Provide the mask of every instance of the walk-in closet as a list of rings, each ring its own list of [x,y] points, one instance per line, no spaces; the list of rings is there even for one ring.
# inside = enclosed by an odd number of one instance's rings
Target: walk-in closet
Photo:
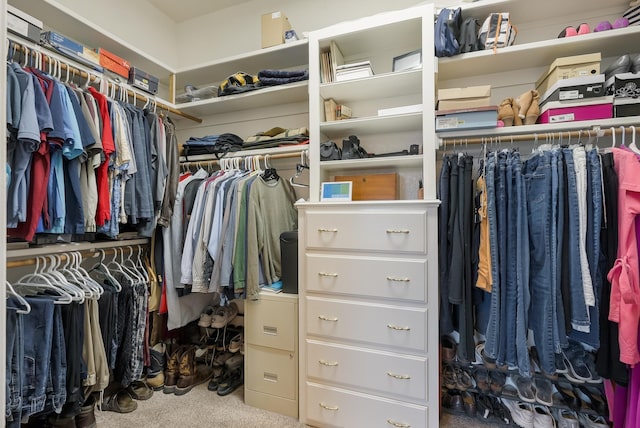
[[[362,1],[241,0],[234,2],[149,0],[97,3],[78,0],[0,0],[0,27],[7,67],[0,71],[4,148],[0,153],[6,172],[0,176],[0,196],[8,208],[0,213],[0,329],[1,406],[7,427],[346,427],[414,427],[630,428],[640,425],[640,266],[637,228],[640,120],[640,4],[631,0],[542,2],[520,0]]]

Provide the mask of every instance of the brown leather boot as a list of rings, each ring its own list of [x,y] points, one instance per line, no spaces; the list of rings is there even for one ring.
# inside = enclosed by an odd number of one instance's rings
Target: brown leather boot
[[[183,395],[189,392],[195,386],[208,381],[212,374],[212,368],[205,364],[197,365],[195,355],[196,347],[194,346],[187,349],[181,356],[179,366],[179,378],[176,385],[175,394],[178,395]]]
[[[155,391],[163,390],[165,382],[165,376],[164,372],[166,361],[166,347],[164,343],[158,343],[151,348],[150,351],[151,365],[148,372],[146,383],[150,387]]]
[[[164,384],[163,393],[167,394],[171,394],[175,392],[176,386],[179,376],[179,368],[180,358],[185,350],[185,346],[179,346],[167,357],[165,373],[164,374]]]

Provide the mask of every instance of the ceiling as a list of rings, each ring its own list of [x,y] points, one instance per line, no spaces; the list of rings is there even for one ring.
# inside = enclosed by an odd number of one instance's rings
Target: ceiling
[[[162,12],[176,23],[181,22],[200,16],[218,11],[229,7],[235,5],[248,2],[250,0],[182,0],[178,1],[172,0],[146,0]]]

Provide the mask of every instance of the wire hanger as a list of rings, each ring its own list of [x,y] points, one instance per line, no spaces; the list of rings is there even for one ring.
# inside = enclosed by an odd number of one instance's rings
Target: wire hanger
[[[301,151],[301,162],[297,164],[296,165],[296,171],[295,175],[290,177],[289,181],[292,186],[297,187],[307,188],[310,186],[307,184],[303,183],[299,183],[294,180],[299,177],[301,177],[300,176],[304,170],[310,168],[306,165],[305,158],[305,151]]]

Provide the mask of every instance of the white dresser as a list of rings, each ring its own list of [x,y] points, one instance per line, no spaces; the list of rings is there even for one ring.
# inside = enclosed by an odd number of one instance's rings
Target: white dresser
[[[438,340],[437,229],[437,202],[417,201],[392,201],[394,202],[303,203],[298,205],[301,240],[299,247],[300,273],[300,419],[309,425],[325,427],[425,427],[438,425]]]
[[[294,294],[273,294],[262,290],[259,300],[245,300],[245,404],[297,418],[298,416],[298,296]]]

